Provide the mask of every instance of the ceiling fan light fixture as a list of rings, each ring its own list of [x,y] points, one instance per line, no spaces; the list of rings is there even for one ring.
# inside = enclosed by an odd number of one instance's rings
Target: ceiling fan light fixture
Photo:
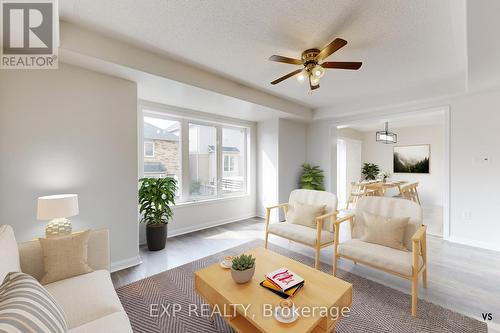
[[[303,82],[308,78],[309,74],[304,68],[301,73],[299,73],[298,77],[297,75],[297,79],[299,82]]]
[[[321,66],[320,65],[316,65],[313,69],[312,72],[313,76],[319,79],[319,78],[323,77],[325,73],[325,69]]]
[[[320,81],[319,77],[314,76],[316,75],[311,75],[310,78],[310,83],[312,86],[316,86],[319,85],[319,81]]]

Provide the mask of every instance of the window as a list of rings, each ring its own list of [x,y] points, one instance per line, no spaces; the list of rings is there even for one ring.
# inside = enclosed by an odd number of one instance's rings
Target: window
[[[235,171],[236,156],[224,155],[224,171],[226,172]]]
[[[224,163],[223,162],[222,185],[222,192],[227,194],[232,193],[242,192],[246,190],[246,146],[247,138],[246,129],[242,128],[222,128],[222,151]]]
[[[154,142],[144,142],[144,157],[154,157]]]
[[[247,190],[247,148],[249,137],[248,129],[243,127],[224,125],[204,120],[185,119],[180,115],[170,115],[162,112],[143,110],[143,165],[144,177],[173,177],[177,179],[179,185],[177,202],[184,202],[218,198],[244,194]]]
[[[217,194],[218,181],[217,166],[217,129],[212,126],[201,125],[189,123],[189,163],[190,185],[190,193],[191,197],[209,196],[213,196]]]
[[[175,178],[179,183],[181,179],[180,146],[180,122],[157,116],[150,116],[145,114],[143,120],[143,130],[144,150],[143,169],[145,177],[149,177],[160,178],[169,176]]]

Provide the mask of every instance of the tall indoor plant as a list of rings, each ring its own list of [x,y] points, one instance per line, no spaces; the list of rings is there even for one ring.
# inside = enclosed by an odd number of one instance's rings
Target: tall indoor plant
[[[175,205],[175,195],[177,188],[177,181],[170,176],[165,178],[143,178],[139,180],[141,184],[138,194],[140,207],[139,211],[142,216],[140,221],[147,224],[146,231],[147,242],[149,250],[154,251],[160,250],[165,248],[167,233],[167,225],[174,215],[170,205]]]
[[[302,166],[303,170],[300,180],[300,187],[303,189],[319,190],[324,191],[325,189],[323,183],[324,177],[323,170],[321,170],[319,166],[313,166],[308,163],[304,163]]]

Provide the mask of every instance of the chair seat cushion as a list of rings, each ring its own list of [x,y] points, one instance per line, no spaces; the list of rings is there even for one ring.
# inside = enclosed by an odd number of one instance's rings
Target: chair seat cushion
[[[380,245],[361,241],[360,239],[352,239],[350,240],[339,244],[338,253],[359,261],[363,262],[407,276],[412,276],[412,252],[398,250]],[[419,255],[419,270],[422,266],[422,259]]]
[[[70,329],[74,328],[116,312],[120,312],[124,311],[120,301],[116,293],[111,280],[109,271],[103,270],[98,270],[87,274],[80,275],[45,285],[45,287],[63,309],[66,315],[67,322]]]
[[[306,244],[314,247],[317,243],[317,230],[314,228],[307,227],[299,224],[295,224],[287,222],[277,223],[269,224],[269,233],[271,233],[282,237],[291,240]],[[321,244],[331,243],[334,239],[334,233],[322,230],[321,235]]]

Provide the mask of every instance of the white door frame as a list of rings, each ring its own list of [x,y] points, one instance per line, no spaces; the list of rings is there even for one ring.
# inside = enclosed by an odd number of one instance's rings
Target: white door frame
[[[450,162],[451,144],[451,138],[450,123],[451,119],[450,112],[450,104],[437,107],[420,109],[416,110],[391,113],[375,112],[372,115],[364,117],[353,117],[352,119],[346,118],[331,123],[330,134],[332,136],[330,142],[335,143],[335,147],[331,148],[335,153],[335,163],[332,163],[332,176],[337,175],[336,146],[338,136],[336,133],[339,126],[355,125],[355,124],[373,120],[373,121],[385,118],[400,118],[416,115],[421,115],[427,113],[431,114],[442,113],[444,117],[444,170],[443,181],[444,185],[443,192],[443,240],[449,240],[450,236],[451,223],[450,220],[450,186],[451,166]]]

